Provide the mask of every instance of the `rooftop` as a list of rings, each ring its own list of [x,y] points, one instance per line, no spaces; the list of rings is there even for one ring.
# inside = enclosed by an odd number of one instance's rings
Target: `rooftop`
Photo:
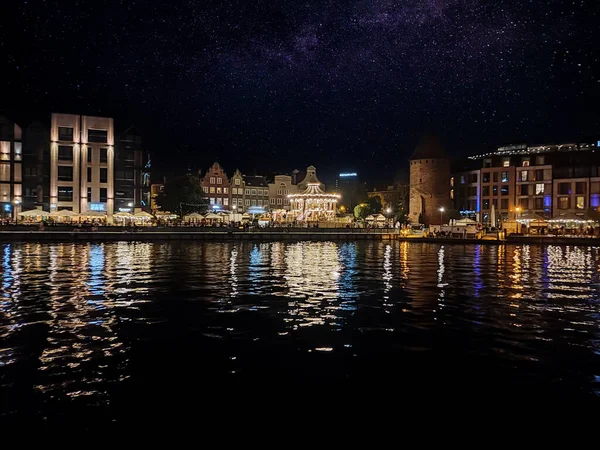
[[[446,152],[441,144],[440,140],[435,136],[426,136],[416,148],[411,157],[410,160],[433,159],[444,159],[448,157]]]

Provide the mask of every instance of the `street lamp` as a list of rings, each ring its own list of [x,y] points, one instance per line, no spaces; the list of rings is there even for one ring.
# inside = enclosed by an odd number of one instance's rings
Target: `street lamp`
[[[445,210],[444,206],[439,208],[440,214],[440,227],[442,226],[443,222],[443,214]]]
[[[389,214],[390,214],[392,210],[391,209],[389,206],[386,210],[386,213]]]
[[[519,213],[521,209],[520,207],[516,207],[515,209],[516,213],[516,219],[518,219],[519,215]]]

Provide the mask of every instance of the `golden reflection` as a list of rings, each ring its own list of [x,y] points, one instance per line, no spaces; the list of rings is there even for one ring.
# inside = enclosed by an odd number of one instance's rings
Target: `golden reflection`
[[[288,304],[290,317],[284,320],[294,329],[300,327],[329,324],[335,324],[339,319],[337,311],[349,307],[348,302],[343,298],[339,299],[340,289],[340,279],[342,275],[342,266],[339,259],[339,249],[337,243],[327,242],[303,242],[288,245],[285,258],[287,267],[285,278],[288,289],[286,295],[290,300]],[[349,309],[355,309],[352,305]]]

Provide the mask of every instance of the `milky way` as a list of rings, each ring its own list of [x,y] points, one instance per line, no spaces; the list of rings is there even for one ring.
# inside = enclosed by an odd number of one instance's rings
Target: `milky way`
[[[3,86],[8,111],[57,109],[65,111],[109,114],[140,125],[145,131],[147,145],[159,158],[177,149],[193,154],[194,162],[205,165],[217,157],[232,169],[288,169],[293,165],[321,164],[332,168],[337,165],[373,172],[381,167],[390,172],[403,163],[419,135],[430,129],[441,134],[449,150],[467,152],[514,140],[544,142],[554,139],[579,139],[584,135],[598,132],[599,66],[594,35],[598,20],[598,1],[519,0],[503,1],[458,0],[202,1],[79,1],[26,1],[15,5],[16,28],[6,42],[9,82]]]

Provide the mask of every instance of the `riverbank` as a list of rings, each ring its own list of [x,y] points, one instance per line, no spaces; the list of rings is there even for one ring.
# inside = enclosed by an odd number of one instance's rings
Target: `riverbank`
[[[545,236],[509,236],[507,240],[481,239],[406,237],[395,232],[386,230],[324,229],[312,229],[252,230],[248,231],[213,228],[199,230],[195,229],[181,229],[166,230],[154,229],[131,231],[115,228],[114,230],[90,231],[45,230],[41,231],[37,229],[0,231],[0,241],[8,242],[13,241],[42,241],[46,242],[85,241],[104,242],[125,241],[229,241],[233,240],[272,241],[298,241],[302,240],[319,241],[389,240],[428,243],[501,245],[507,244],[554,245],[575,245],[600,246],[600,239],[587,237]]]

